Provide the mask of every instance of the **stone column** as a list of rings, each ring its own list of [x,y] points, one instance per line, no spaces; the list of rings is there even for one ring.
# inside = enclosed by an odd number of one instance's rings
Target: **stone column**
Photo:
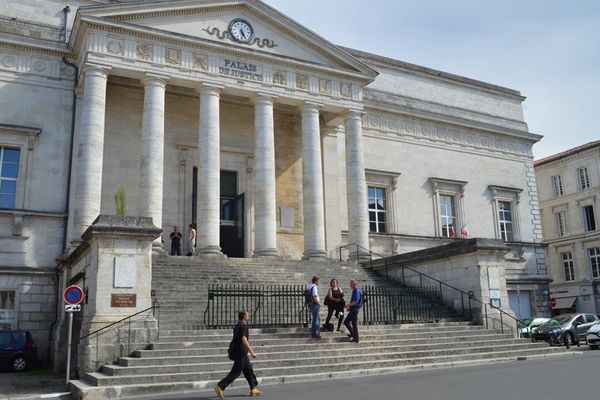
[[[340,187],[340,154],[338,146],[339,138],[343,132],[342,127],[324,127],[322,131],[322,157],[324,190],[325,218],[326,250],[330,256],[334,255],[333,252],[337,246],[342,245],[342,231],[340,211],[342,202],[340,198],[342,191]]]
[[[352,110],[345,114],[346,144],[346,171],[347,193],[348,221],[348,240],[349,244],[355,243],[364,248],[360,253],[369,249],[369,227],[368,204],[367,188],[365,174],[363,145],[362,138],[362,112]]]
[[[319,106],[312,103],[307,103],[301,108],[302,122],[303,176],[303,203],[304,225],[304,259],[326,259],[325,244],[324,213],[322,168],[321,161],[321,153],[319,111]]]
[[[105,109],[108,68],[92,65],[86,65],[83,69],[84,80],[83,96],[81,108],[78,146],[77,171],[75,190],[75,203],[73,209],[74,220],[73,227],[73,236],[79,239],[81,235],[93,222],[100,213],[103,161],[103,154],[105,119]]]
[[[203,84],[199,90],[200,94],[200,122],[199,145],[198,188],[197,221],[197,249],[199,254],[209,256],[222,255],[220,245],[220,109],[220,92],[222,87],[214,85],[207,85]]]
[[[254,257],[278,257],[276,238],[276,194],[275,161],[274,128],[273,107],[274,99],[270,96],[259,94],[254,98],[255,110],[255,132],[254,182],[254,196],[255,244]]]
[[[140,172],[140,216],[152,218],[153,224],[162,229],[163,176],[164,166],[164,143],[165,91],[167,78],[153,75],[147,74],[143,81],[145,90],[144,98],[143,121],[141,144],[142,150]],[[159,236],[154,242],[154,247],[163,247]]]

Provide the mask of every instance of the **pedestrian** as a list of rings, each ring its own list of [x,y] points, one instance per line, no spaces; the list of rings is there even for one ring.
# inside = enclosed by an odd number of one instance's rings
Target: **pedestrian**
[[[306,287],[310,292],[312,300],[312,303],[309,303],[309,307],[311,312],[312,317],[311,330],[311,337],[317,339],[321,339],[320,330],[320,304],[321,306],[319,295],[318,293],[319,277],[313,276],[311,283]]]
[[[188,229],[188,239],[189,251],[186,256],[191,256],[195,254],[196,250],[197,238],[197,233],[194,224],[189,224]]]
[[[255,359],[257,355],[252,348],[249,341],[249,332],[247,324],[249,320],[249,316],[247,311],[241,311],[237,314],[239,320],[233,331],[233,338],[229,346],[228,353],[229,358],[234,361],[232,368],[228,375],[215,386],[215,391],[220,400],[224,399],[224,390],[236,379],[243,373],[250,387],[250,396],[261,396],[262,392],[257,388],[258,384],[248,353]]]
[[[181,256],[181,243],[182,235],[180,231],[179,233],[178,226],[173,226],[173,232],[171,232],[170,236],[171,242],[171,246],[170,255],[174,255]]]
[[[330,321],[333,314],[338,320],[337,331],[341,331],[341,327],[343,320],[344,314],[344,310],[345,302],[343,298],[344,295],[342,290],[339,286],[338,282],[335,278],[330,281],[330,286],[327,293],[324,303],[328,307],[328,311],[324,327],[324,329],[328,330],[333,331],[333,326],[330,327]]]
[[[344,323],[349,332],[348,336],[351,338],[350,342],[359,343],[358,320],[358,315],[359,311],[363,304],[363,296],[362,291],[358,288],[357,283],[354,279],[350,281],[350,286],[352,289],[352,294],[351,298],[350,303],[346,305],[346,309],[349,311]]]

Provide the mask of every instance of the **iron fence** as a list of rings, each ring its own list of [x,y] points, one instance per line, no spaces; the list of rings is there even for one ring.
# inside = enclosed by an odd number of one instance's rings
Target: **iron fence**
[[[239,310],[247,310],[250,316],[249,327],[278,327],[307,326],[310,322],[310,313],[305,304],[303,293],[306,288],[302,285],[228,285],[210,284],[208,290],[208,303],[204,315],[204,326],[214,329],[232,327],[237,323]]]
[[[423,288],[367,286],[363,288],[364,302],[362,313],[363,324],[387,324],[421,322],[432,322],[437,321],[441,318],[443,305],[442,304],[439,292],[433,287],[427,287]]]

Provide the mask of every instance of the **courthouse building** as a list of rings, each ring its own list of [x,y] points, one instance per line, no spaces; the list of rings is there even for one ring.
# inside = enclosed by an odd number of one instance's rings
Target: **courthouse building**
[[[600,310],[600,232],[598,224],[598,211],[600,207],[600,141],[594,141],[536,161],[535,168],[539,191],[544,240],[548,244],[547,253],[548,272],[553,281],[550,287],[550,295],[554,300],[553,313],[582,312],[598,314]]]
[[[58,283],[63,258],[77,248],[83,234],[99,214],[116,214],[115,194],[124,187],[126,215],[151,217],[163,233],[154,246],[169,251],[169,233],[174,225],[181,227],[186,244],[188,224],[197,224],[199,256],[260,257],[318,260],[335,257],[340,245],[356,243],[379,254],[390,255],[441,245],[464,236],[503,239],[511,249],[504,258],[503,270],[511,308],[520,317],[547,312],[548,281],[531,147],[542,137],[529,132],[523,116],[523,97],[518,91],[336,45],[259,0],[92,1],[10,0],[0,3],[0,160],[2,171],[0,195],[0,324],[33,331],[35,339],[45,347],[61,310],[56,303],[63,288]]]

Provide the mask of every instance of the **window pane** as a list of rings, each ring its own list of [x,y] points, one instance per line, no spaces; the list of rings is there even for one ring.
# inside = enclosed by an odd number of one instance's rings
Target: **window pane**
[[[237,173],[228,171],[220,171],[220,195],[223,197],[233,197],[237,196]]]
[[[18,164],[10,163],[6,163],[6,162],[2,164],[1,177],[6,178],[14,178],[14,179],[18,178]]]
[[[370,231],[373,232],[377,232],[377,224],[375,222],[371,222],[370,225]]]
[[[375,188],[373,187],[369,187],[368,190],[368,197],[371,199],[375,197]]]
[[[14,163],[18,164],[20,159],[20,151],[21,150],[17,149],[4,148],[3,155],[3,159],[2,157],[3,162],[7,162]]]
[[[16,181],[8,180],[4,180],[0,181],[0,194],[8,194],[15,195],[16,193]]]
[[[14,195],[0,194],[0,208],[15,208],[15,197]]]
[[[384,222],[380,222],[379,225],[379,232],[382,233],[386,233],[387,231],[386,227],[386,223]]]

